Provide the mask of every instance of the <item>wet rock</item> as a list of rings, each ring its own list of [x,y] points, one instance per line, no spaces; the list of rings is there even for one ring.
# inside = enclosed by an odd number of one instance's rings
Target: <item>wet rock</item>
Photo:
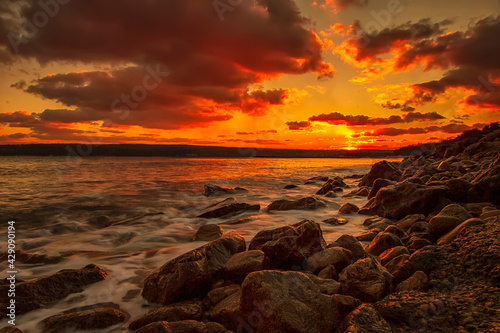
[[[201,226],[196,233],[192,238],[192,241],[211,241],[221,237],[224,232],[224,231],[219,225],[211,224],[207,224]]]
[[[339,272],[347,266],[352,263],[352,259],[353,255],[349,250],[339,247],[332,247],[316,253],[311,256],[307,259],[307,267],[311,272],[316,273],[331,265],[335,267],[336,272]]]
[[[210,318],[216,322],[220,323],[226,327],[232,327],[236,328],[238,324],[237,319],[240,315],[241,289],[236,292],[230,295],[226,298],[220,302],[211,310],[209,314]]]
[[[404,246],[397,246],[387,250],[380,254],[380,255],[381,264],[384,266],[392,260],[397,257],[403,254],[405,254],[409,255],[410,253],[408,249]]]
[[[385,264],[384,265],[385,268],[392,274],[394,274],[396,270],[400,267],[404,265],[404,264],[410,257],[410,255],[408,254],[403,254],[396,256],[396,257]]]
[[[397,286],[395,291],[397,292],[410,291],[427,291],[429,287],[429,281],[428,277],[424,272],[420,271],[416,271],[411,277],[403,281]]]
[[[326,208],[325,202],[315,197],[307,197],[294,201],[283,199],[277,200],[273,202],[267,207],[267,211],[276,211],[299,210],[315,210],[321,208]]]
[[[206,245],[186,253],[168,262],[146,278],[144,284],[142,295],[148,301],[154,303],[158,303],[166,305],[176,301],[205,296],[210,289],[213,280],[221,275],[223,267],[231,256],[246,249],[245,240],[239,235],[230,233],[225,236],[218,239]]]
[[[331,198],[335,198],[339,196],[335,193],[337,192],[331,191],[330,191],[326,193],[325,196],[326,197]]]
[[[432,241],[436,241],[442,236],[449,232],[466,220],[472,217],[468,211],[460,205],[456,204],[452,204],[445,207],[434,217],[429,221],[429,234]]]
[[[391,333],[393,332],[390,326],[371,304],[363,304],[350,313],[347,316],[342,322],[337,332],[362,333],[376,332],[379,333]]]
[[[326,246],[320,226],[315,222],[311,220],[305,220],[296,224],[282,227],[277,229],[260,231],[252,240],[248,250],[262,250],[270,260],[272,266],[275,267],[289,268],[294,265],[302,266],[305,262],[305,259],[315,253],[323,250]]]
[[[445,198],[449,189],[445,186],[436,186],[430,187],[405,181],[396,185],[383,188],[378,192],[374,200],[369,202],[362,208],[371,212],[376,215],[394,219],[402,219],[408,215],[415,214],[428,214],[434,211],[440,202],[440,198]]]
[[[310,178],[309,177],[308,181],[318,181],[327,182],[329,179],[329,177],[325,176],[318,176]]]
[[[438,244],[439,245],[450,244],[457,236],[462,230],[469,228],[473,226],[485,224],[485,220],[477,218],[472,218],[463,222],[448,233],[440,238],[439,237]]]
[[[360,210],[359,209],[356,205],[349,203],[345,203],[339,210],[339,214],[351,214],[356,213]]]
[[[366,250],[369,253],[377,256],[381,254],[385,251],[394,247],[403,245],[400,239],[395,235],[391,233],[385,232],[381,232],[375,237],[367,247]]]
[[[446,161],[442,161],[439,165],[437,169],[441,171],[450,171],[451,169],[451,165]]]
[[[364,220],[363,225],[369,227],[370,227],[373,225],[382,225],[380,224],[381,222],[385,223],[386,226],[384,228],[394,223],[390,220],[382,217],[377,216],[373,216]]]
[[[384,179],[395,181],[399,181],[402,174],[394,165],[387,161],[384,160],[374,164],[369,172],[360,180],[359,186],[367,186],[372,187],[375,180],[379,178]]]
[[[284,186],[284,189],[294,189],[299,188],[299,186],[291,184],[289,185]]]
[[[358,241],[363,242],[370,242],[374,240],[375,238],[382,230],[376,229],[372,229],[374,230],[369,230],[355,237]]]
[[[16,314],[20,315],[36,309],[43,308],[56,302],[73,293],[77,293],[83,291],[86,286],[104,280],[108,274],[96,265],[90,264],[81,269],[68,269],[62,270],[50,276],[22,282],[16,284],[16,299],[23,301],[16,302]],[[5,318],[8,299],[4,297],[0,302],[2,311],[0,309],[1,316]],[[1,295],[7,295],[8,285],[2,285],[0,288]]]
[[[328,224],[336,226],[340,225],[344,225],[348,223],[348,220],[343,218],[338,218],[334,217],[321,221]]]
[[[249,274],[242,285],[241,312],[242,320],[236,330],[242,331],[246,328],[256,333],[273,332],[282,332],[285,327],[288,332],[307,333],[331,333],[340,324],[340,316],[337,308],[333,305],[331,297],[321,294],[318,286],[313,283],[305,274],[298,272],[262,271]]]
[[[121,311],[119,309],[118,305],[111,303],[102,303],[69,310],[56,315],[51,316],[41,321],[39,325],[43,332],[50,333],[65,332],[79,330],[96,330],[106,328],[113,325],[121,323],[127,320],[129,316]]]
[[[260,211],[260,204],[253,205],[246,203],[239,203],[236,199],[231,197],[224,200],[218,203],[209,206],[197,217],[206,218],[225,218],[234,216],[249,211]]]
[[[389,292],[392,286],[392,282],[393,278],[391,274],[375,260],[372,258],[364,258],[366,259],[361,259],[345,268],[339,275],[339,281],[341,284],[343,293],[347,294],[359,299],[364,302],[375,302]]]
[[[254,271],[263,270],[269,266],[269,259],[265,255],[265,253],[259,250],[254,250],[250,251],[246,251],[238,253],[232,256],[226,263],[224,270],[227,277],[233,277],[244,276]]]
[[[140,316],[129,324],[129,329],[135,330],[155,322],[160,321],[176,322],[186,320],[201,320],[204,310],[203,303],[200,301],[187,301],[173,304],[166,306],[153,309]]]
[[[371,190],[368,195],[368,199],[370,199],[376,196],[380,189],[391,185],[395,185],[397,183],[395,182],[387,179],[379,178],[373,182],[373,186],[371,189]]]
[[[213,197],[232,194],[243,193],[247,192],[249,191],[243,188],[237,187],[233,189],[221,187],[213,184],[208,184],[204,186],[204,195],[207,197]]]
[[[316,195],[324,195],[331,191],[334,191],[334,189],[339,188],[345,187],[346,185],[341,178],[337,177],[335,179],[331,179],[326,182],[322,187],[321,189],[317,191]]]
[[[207,294],[207,297],[213,306],[217,304],[231,295],[237,292],[241,291],[241,289],[240,285],[234,284],[232,285],[216,288],[212,290]]]
[[[335,242],[329,245],[328,247],[332,247],[339,246],[346,249],[350,251],[353,256],[353,261],[355,261],[368,257],[368,255],[363,246],[356,238],[350,235],[342,235],[342,236],[338,238]]]
[[[397,236],[398,238],[403,239],[408,236],[407,235],[406,232],[405,232],[396,226],[392,225],[391,225],[387,227],[386,228],[384,231],[385,232],[391,233]]]

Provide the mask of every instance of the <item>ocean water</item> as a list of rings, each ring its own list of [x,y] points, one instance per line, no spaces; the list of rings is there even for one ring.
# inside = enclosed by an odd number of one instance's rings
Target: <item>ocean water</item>
[[[49,275],[63,269],[75,269],[93,263],[109,272],[107,280],[89,286],[81,294],[73,294],[47,309],[36,310],[17,317],[17,326],[25,332],[38,332],[36,325],[46,317],[74,307],[104,302],[116,302],[135,319],[149,309],[140,295],[142,281],[146,276],[169,260],[207,242],[191,242],[190,238],[202,224],[219,223],[225,231],[235,231],[243,235],[248,242],[259,231],[298,222],[307,218],[320,222],[326,241],[333,241],[343,234],[358,234],[362,232],[363,215],[345,216],[350,222],[342,226],[331,226],[320,221],[332,217],[340,217],[337,206],[350,202],[362,207],[366,202],[366,198],[326,198],[329,207],[314,211],[293,211],[268,213],[265,208],[273,201],[279,199],[297,199],[315,194],[323,183],[303,184],[310,178],[318,176],[344,176],[366,173],[377,159],[287,159],[255,158],[251,159],[130,157],[89,157],[73,160],[62,157],[0,157],[0,243],[4,253],[6,248],[8,220],[16,221],[16,247],[27,252],[65,257],[60,263],[51,265],[32,265],[17,263],[18,279],[28,280]],[[206,198],[203,194],[204,184],[246,188],[248,192],[231,195],[241,202],[261,205],[261,210],[225,219],[205,219],[196,217],[205,207],[229,197]],[[108,328],[102,332],[115,332],[126,331],[125,325]],[[358,180],[347,178],[346,183],[354,189]],[[6,277],[7,263],[0,264],[1,275]],[[282,188],[289,184],[299,185],[298,189],[286,190]],[[7,326],[6,320],[1,320],[0,327]]]

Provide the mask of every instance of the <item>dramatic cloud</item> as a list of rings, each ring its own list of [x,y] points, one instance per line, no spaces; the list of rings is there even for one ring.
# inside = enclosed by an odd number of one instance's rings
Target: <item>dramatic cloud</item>
[[[361,115],[344,115],[338,112],[334,112],[329,114],[323,114],[316,116],[309,117],[309,121],[324,122],[334,125],[362,126],[369,125],[385,125],[403,123],[407,123],[415,121],[433,121],[447,119],[435,112],[426,113],[414,112],[407,113],[402,116],[394,115],[387,118],[377,118]]]
[[[211,1],[195,0],[187,2],[155,0],[139,3],[133,0],[90,1],[74,0],[50,9],[54,11],[42,29],[32,25],[41,14],[48,12],[36,0],[24,0],[15,4],[12,0],[0,5],[0,51],[10,50],[10,57],[35,59],[42,64],[65,61],[82,63],[105,64],[108,70],[54,74],[27,83],[23,81],[13,83],[12,87],[63,104],[65,108],[44,111],[38,116],[40,121],[57,124],[85,123],[102,121],[104,127],[114,124],[120,126],[138,125],[146,128],[175,129],[198,127],[231,119],[236,111],[255,116],[263,116],[272,108],[297,99],[289,89],[263,90],[252,88],[267,80],[286,74],[316,73],[320,77],[331,77],[334,72],[331,65],[323,61],[322,43],[316,34],[307,27],[309,21],[301,15],[293,0],[262,0],[257,3],[243,1],[236,10],[224,12],[222,19]]]
[[[299,121],[301,122],[295,121],[291,121],[293,122],[287,122],[286,124],[289,128],[289,130],[302,130],[311,127],[311,125],[309,121]]]

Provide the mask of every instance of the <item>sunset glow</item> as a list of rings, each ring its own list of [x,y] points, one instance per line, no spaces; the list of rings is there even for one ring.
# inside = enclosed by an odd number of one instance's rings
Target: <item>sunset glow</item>
[[[222,11],[208,1],[171,2],[167,1],[73,1],[53,7],[54,13],[47,14],[37,1],[6,1],[0,5],[0,61],[2,65],[0,79],[0,143],[113,143],[190,144],[238,147],[243,146],[313,149],[387,149],[453,137],[465,130],[481,127],[500,118],[500,42],[500,4],[497,0],[465,1],[335,1],[283,0],[255,2],[247,1]],[[32,21],[41,14],[48,16],[44,25]],[[36,33],[29,34],[29,26],[36,27]]]

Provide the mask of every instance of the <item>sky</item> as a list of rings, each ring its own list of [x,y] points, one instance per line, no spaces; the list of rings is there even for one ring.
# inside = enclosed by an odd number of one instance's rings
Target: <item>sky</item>
[[[481,127],[500,118],[500,0],[191,0],[187,1],[161,0],[3,0],[0,4],[0,144],[29,143],[119,143],[186,144],[244,147],[318,149],[389,149],[453,137],[465,130]]]

